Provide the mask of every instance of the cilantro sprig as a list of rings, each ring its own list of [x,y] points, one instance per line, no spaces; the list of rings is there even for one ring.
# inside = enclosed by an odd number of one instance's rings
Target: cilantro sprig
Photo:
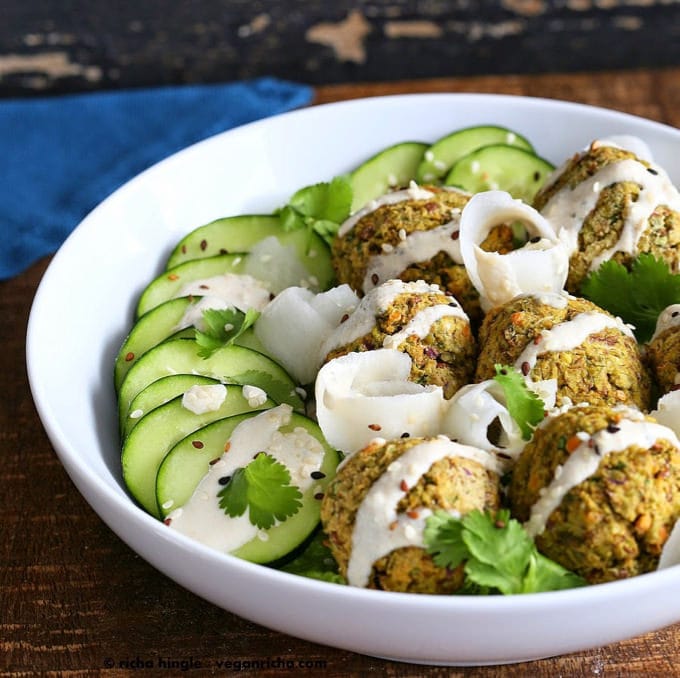
[[[249,308],[245,313],[234,308],[226,309],[207,309],[203,311],[202,317],[205,328],[204,332],[197,329],[195,333],[199,357],[208,358],[217,350],[224,346],[231,345],[249,328],[256,322],[260,315],[259,311]]]
[[[326,536],[320,529],[312,538],[302,552],[297,555],[294,559],[279,568],[289,573],[338,584],[346,584],[345,579],[339,574],[337,563],[333,557],[330,550],[326,544]]]
[[[247,466],[238,468],[224,487],[218,494],[220,508],[231,517],[241,516],[248,510],[250,523],[261,529],[267,529],[273,526],[276,521],[283,521],[296,513],[302,505],[301,500],[302,495],[298,487],[290,484],[291,478],[287,468],[268,454],[261,452]]]
[[[649,340],[654,332],[658,316],[667,306],[680,302],[680,275],[671,273],[666,262],[646,253],[638,256],[631,264],[630,269],[613,260],[606,261],[585,279],[580,292],[584,296],[611,313],[634,326],[637,340],[642,343]]]
[[[443,511],[438,511],[427,518],[424,534],[425,547],[432,556],[436,565],[453,569],[464,563],[466,590],[484,594],[500,593],[504,595],[557,590],[578,587],[587,584],[582,578],[539,553],[532,539],[517,520],[511,518],[508,509],[502,509],[497,512],[472,511],[461,518],[457,518]]]
[[[309,233],[315,232],[330,244],[340,225],[349,216],[352,203],[353,193],[351,184],[347,177],[339,176],[334,178],[329,182],[323,182],[302,188],[295,193],[286,205],[278,210],[282,226],[285,231],[292,231],[305,228]]]
[[[524,440],[529,440],[533,433],[534,428],[544,419],[545,406],[541,398],[535,393],[529,389],[521,373],[513,367],[496,364],[494,380],[502,387],[508,411],[519,427]]]

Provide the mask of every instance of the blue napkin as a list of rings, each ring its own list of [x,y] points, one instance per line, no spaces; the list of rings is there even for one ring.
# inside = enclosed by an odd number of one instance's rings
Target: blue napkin
[[[227,129],[309,103],[312,95],[311,87],[270,78],[214,85],[181,86],[72,95],[49,98],[0,101],[0,229],[3,235],[0,245],[0,280],[13,276],[44,255],[54,252],[84,216],[120,185],[154,163],[190,144]]]

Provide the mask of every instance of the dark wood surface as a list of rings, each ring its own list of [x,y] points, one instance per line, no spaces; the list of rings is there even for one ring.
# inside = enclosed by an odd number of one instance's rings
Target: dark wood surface
[[[0,96],[195,82],[212,82],[272,75],[313,84],[521,72],[534,73],[680,65],[680,4],[675,0],[399,0],[157,0],[107,2],[102,0],[1,0],[0,5]]]
[[[680,676],[680,624],[612,645],[566,656],[509,666],[451,669],[415,666],[380,660],[317,645],[271,631],[208,604],[161,575],[122,543],[100,520],[74,488],[46,438],[30,397],[24,358],[26,324],[33,293],[49,261],[43,260],[10,281],[0,282],[0,394],[0,624],[0,675],[13,675],[180,674],[183,660],[190,675],[235,673],[234,662],[270,662],[270,668],[241,670],[241,674],[261,676],[299,675],[476,676],[487,678],[578,676]],[[420,91],[480,91],[542,96],[585,102],[630,112],[680,127],[680,68],[662,70],[591,74],[500,76],[405,82],[322,86],[317,89],[316,103],[363,96]],[[228,671],[221,662],[233,662]],[[166,670],[175,661],[175,671]]]

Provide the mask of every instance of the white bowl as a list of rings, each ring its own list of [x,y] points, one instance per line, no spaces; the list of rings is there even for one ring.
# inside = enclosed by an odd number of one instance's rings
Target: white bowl
[[[363,590],[318,582],[268,569],[211,550],[166,527],[136,506],[126,493],[121,477],[112,372],[114,357],[130,325],[138,292],[159,272],[172,246],[190,229],[221,216],[268,211],[282,204],[298,188],[345,172],[385,146],[404,140],[431,141],[457,128],[484,123],[503,124],[527,136],[542,155],[557,164],[599,136],[629,133],[643,138],[677,185],[680,181],[680,131],[625,114],[558,101],[494,95],[434,94],[375,98],[314,107],[254,123],[217,136],[178,153],[135,178],[102,203],[77,228],[51,262],[36,294],[28,327],[27,360],[32,393],[46,431],[72,481],[104,522],[144,559],[183,586],[215,604],[262,625],[315,642],[370,655],[412,662],[456,665],[516,662],[585,649],[630,637],[680,621],[680,566],[623,581],[562,592],[503,597],[442,597]]]

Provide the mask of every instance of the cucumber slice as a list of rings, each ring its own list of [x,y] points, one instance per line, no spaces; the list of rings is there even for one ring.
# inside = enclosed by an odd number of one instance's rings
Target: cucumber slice
[[[186,503],[191,497],[198,484],[208,471],[211,461],[221,457],[225,445],[238,425],[255,415],[250,413],[234,416],[211,423],[176,444],[165,457],[158,471],[156,479],[156,495],[158,507],[162,517]],[[301,426],[322,444],[325,454],[320,470],[326,476],[317,481],[303,493],[302,506],[298,512],[283,522],[267,530],[267,541],[256,538],[235,551],[234,555],[258,563],[268,563],[284,557],[305,541],[318,525],[320,502],[314,495],[325,492],[327,485],[334,475],[339,459],[338,453],[325,440],[318,426],[306,417],[294,413],[290,423],[279,430],[285,433]],[[198,438],[203,446],[199,451],[192,443]]]
[[[152,515],[160,517],[156,501],[155,483],[159,466],[167,453],[178,441],[212,421],[237,414],[270,408],[275,404],[270,399],[257,408],[251,407],[242,393],[242,388],[238,386],[227,386],[227,395],[219,409],[198,415],[182,406],[182,396],[180,396],[156,408],[140,419],[123,444],[121,458],[123,478],[128,489],[134,498]]]
[[[228,254],[191,261],[181,264],[169,271],[164,272],[149,283],[142,293],[138,302],[136,313],[137,319],[164,302],[179,296],[183,287],[194,281],[221,275],[227,273],[244,274],[246,254]]]
[[[500,144],[482,147],[463,157],[454,164],[446,178],[445,185],[456,186],[473,193],[490,190],[503,190],[530,205],[536,193],[555,167],[546,160],[524,149]]]
[[[421,162],[428,145],[421,142],[402,142],[387,148],[370,158],[353,171],[350,176],[350,181],[353,191],[352,212],[356,211],[372,200],[382,195],[392,188],[405,185],[415,178],[417,168]]]
[[[425,151],[424,158],[417,168],[416,179],[419,183],[441,183],[456,161],[480,147],[495,144],[503,144],[523,148],[531,152],[534,150],[530,142],[523,136],[507,128],[493,125],[483,125],[459,129],[438,140]]]
[[[316,233],[308,234],[305,230],[291,231],[283,231],[278,216],[272,215],[248,215],[224,218],[214,221],[195,229],[179,242],[171,254],[166,265],[167,271],[190,260],[202,259],[232,253],[246,253],[265,238],[275,236],[284,247],[292,246],[307,271],[318,280],[320,289],[324,290],[332,285],[334,274],[331,263],[329,248]]]
[[[169,338],[195,338],[195,330],[193,326],[184,329],[178,330],[178,326],[190,304],[197,301],[201,297],[179,297],[162,303],[147,312],[137,320],[120,349],[114,364],[114,383],[117,392],[126,374],[139,358],[150,349]],[[245,332],[236,339],[234,344],[254,349],[262,353],[266,353],[261,343],[256,337],[252,328],[248,328]]]
[[[209,358],[203,359],[198,356],[198,345],[194,339],[172,339],[162,343],[146,352],[129,371],[121,385],[119,393],[119,419],[122,432],[133,399],[141,390],[159,378],[175,374],[190,374],[208,376],[224,382],[232,382],[245,383],[260,387],[278,404],[285,402],[291,405],[296,411],[304,411],[304,403],[295,390],[296,385],[286,371],[270,358],[252,349],[233,345],[224,347],[214,352]]]
[[[126,437],[142,417],[157,407],[181,395],[194,385],[212,385],[222,383],[218,380],[210,377],[190,374],[179,374],[160,378],[147,386],[135,396],[130,406],[130,412],[125,422],[123,435]]]

